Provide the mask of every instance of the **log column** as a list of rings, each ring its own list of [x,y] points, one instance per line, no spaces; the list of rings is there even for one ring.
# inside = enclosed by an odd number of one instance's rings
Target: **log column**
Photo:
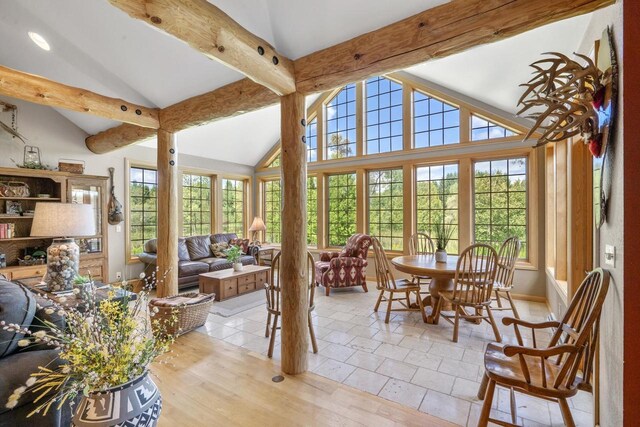
[[[307,257],[307,174],[305,134],[306,119],[305,114],[305,97],[297,92],[281,97],[281,137],[283,200],[282,222],[285,227],[282,237],[280,278],[282,290],[282,305],[281,364],[283,372],[287,374],[298,374],[307,371],[308,331],[308,280]]]
[[[158,282],[157,293],[159,297],[164,297],[178,294],[178,180],[178,163],[177,140],[175,134],[159,128],[157,139],[157,170],[158,174],[157,201],[157,262],[158,270],[157,274]]]

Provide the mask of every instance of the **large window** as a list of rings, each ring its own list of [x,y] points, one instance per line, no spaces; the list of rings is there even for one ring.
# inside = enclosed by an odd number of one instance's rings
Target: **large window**
[[[497,248],[508,238],[512,236],[518,237],[522,243],[520,258],[528,258],[527,231],[527,158],[523,157],[484,161],[475,162],[474,169],[474,237],[476,242],[489,244]]]
[[[447,165],[425,166],[416,168],[416,207],[417,231],[426,233],[435,241],[435,230],[437,226],[447,225],[455,228],[452,237],[446,248],[448,253],[455,254],[459,252],[458,232],[458,164],[449,164]]]
[[[356,152],[356,88],[355,84],[351,84],[344,87],[326,106],[326,140],[327,150],[326,159],[334,159],[355,156]]]
[[[483,140],[513,136],[515,135],[515,133],[493,122],[481,118],[475,115],[471,115],[471,133],[472,131],[471,140],[474,141]]]
[[[366,81],[366,140],[367,154],[371,154],[403,150],[403,123],[402,116],[403,90],[402,85],[382,77],[376,77]]]
[[[206,176],[187,174],[182,174],[183,206],[183,236],[203,235],[211,233],[211,178]]]
[[[226,179],[222,179],[222,231],[225,233],[235,233],[239,236],[244,236],[244,181],[240,180]]]
[[[343,246],[348,238],[355,233],[356,227],[356,173],[347,173],[345,174],[330,175],[328,178],[328,239],[328,246]]]
[[[317,131],[317,119],[315,118],[309,122],[306,128],[307,159],[308,162],[314,162],[318,160]]]
[[[419,91],[413,91],[414,148],[431,147],[452,144],[460,143],[460,112],[458,108],[431,97]]]
[[[264,181],[264,220],[266,228],[265,236],[265,240],[270,243],[281,243],[281,215],[282,201],[281,180]]]
[[[307,243],[310,245],[317,245],[317,196],[317,179],[314,175],[307,178],[307,219],[308,223],[307,230]]]
[[[403,251],[403,169],[393,169],[392,170],[368,171],[368,196],[369,234],[378,238],[384,249],[399,251]]]
[[[130,216],[129,221],[130,233],[129,238],[130,250],[130,254],[134,256],[143,252],[144,243],[149,239],[156,238],[157,234],[157,172],[153,169],[138,167],[131,167],[129,173],[129,197],[130,195],[129,206]]]

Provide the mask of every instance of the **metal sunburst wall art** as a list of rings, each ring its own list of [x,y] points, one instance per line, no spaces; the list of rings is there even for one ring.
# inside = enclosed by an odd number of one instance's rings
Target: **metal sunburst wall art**
[[[526,88],[517,105],[522,107],[517,114],[536,121],[524,140],[539,132],[539,136],[536,147],[552,142],[559,142],[572,137],[581,137],[594,158],[594,185],[599,188],[600,200],[596,207],[596,216],[595,221],[598,228],[605,221],[606,205],[608,190],[603,186],[605,161],[607,149],[613,141],[616,112],[616,101],[618,86],[618,67],[611,26],[604,31],[601,41],[596,42],[595,60],[585,55],[574,53],[578,60],[573,60],[563,54],[555,52],[545,53],[550,56],[530,64],[534,71],[532,80],[519,86]]]

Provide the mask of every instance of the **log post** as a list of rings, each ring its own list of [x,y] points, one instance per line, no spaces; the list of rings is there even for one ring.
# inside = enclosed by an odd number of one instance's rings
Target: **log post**
[[[306,119],[304,96],[297,92],[281,97],[281,138],[283,201],[282,222],[287,227],[282,236],[280,276],[282,291],[282,308],[281,365],[284,373],[295,375],[307,371],[308,331],[308,280],[307,257],[307,189],[306,183],[307,175],[305,133]]]
[[[158,297],[165,297],[178,294],[178,180],[178,156],[176,135],[159,128],[157,140],[157,170],[158,174],[157,201],[157,264],[158,268],[157,277],[159,281],[157,291]]]

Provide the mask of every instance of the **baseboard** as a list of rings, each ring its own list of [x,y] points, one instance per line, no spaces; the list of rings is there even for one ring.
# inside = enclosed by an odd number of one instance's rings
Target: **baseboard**
[[[520,300],[542,303],[548,304],[547,298],[543,296],[538,296],[523,294],[519,294],[511,293],[512,298]]]

